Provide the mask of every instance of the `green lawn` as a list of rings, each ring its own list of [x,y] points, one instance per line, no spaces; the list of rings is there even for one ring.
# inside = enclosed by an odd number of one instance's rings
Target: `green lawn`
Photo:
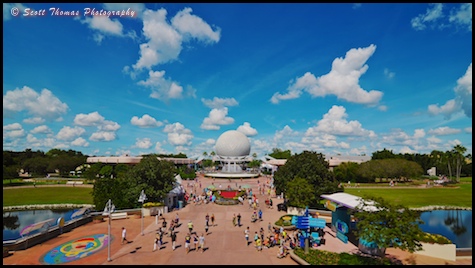
[[[369,195],[383,198],[386,200],[412,208],[431,206],[445,206],[468,207],[472,207],[472,183],[463,183],[458,185],[455,187],[447,187],[415,188],[408,189],[406,188],[370,188],[366,189],[360,188],[345,188],[344,192],[354,195],[364,197],[365,195]]]
[[[27,188],[21,188],[3,189],[3,206],[15,206],[35,204],[93,204],[92,188],[78,187],[49,187]]]

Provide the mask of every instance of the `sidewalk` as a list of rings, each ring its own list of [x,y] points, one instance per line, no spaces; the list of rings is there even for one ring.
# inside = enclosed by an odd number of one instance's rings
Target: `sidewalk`
[[[267,226],[269,222],[274,223],[286,212],[276,210],[276,205],[282,201],[273,197],[274,209],[267,209],[264,204],[265,196],[258,195],[263,213],[263,222],[250,223],[252,211],[247,205],[233,205],[227,206],[212,204],[200,205],[188,204],[182,209],[164,215],[168,223],[179,213],[181,226],[177,230],[177,248],[174,252],[171,247],[171,241],[169,237],[164,236],[162,249],[153,252],[153,244],[156,230],[161,226],[162,220],[156,224],[155,217],[143,217],[144,235],[141,235],[142,219],[131,216],[127,219],[115,220],[111,221],[111,228],[112,242],[110,248],[111,262],[108,261],[108,247],[104,248],[90,256],[66,263],[66,265],[167,265],[234,265],[238,264],[261,265],[299,265],[289,257],[277,259],[278,248],[263,249],[260,253],[252,245],[246,246],[244,235],[244,229],[249,225],[251,236],[263,226],[267,236]],[[25,250],[15,252],[10,256],[3,259],[3,265],[40,265],[42,257],[53,248],[75,239],[96,234],[108,234],[108,221],[100,223],[90,223],[63,234],[53,239]],[[184,238],[188,230],[186,224],[191,219],[198,234],[204,232],[205,218],[206,213],[210,215],[214,213],[216,226],[211,226],[205,242],[205,253],[199,253],[192,250],[187,255],[184,248]],[[387,253],[403,261],[404,264],[411,264],[412,260],[417,264],[455,264],[472,265],[471,258],[453,262],[412,254],[398,250],[388,249]],[[217,186],[221,184],[223,190],[229,185],[235,188],[235,183],[242,184],[249,184],[257,193],[257,180],[264,184],[265,178],[244,179],[243,182],[234,180],[230,183],[227,179],[214,179],[199,177],[203,188],[213,183]],[[336,252],[357,252],[357,247],[351,243],[345,244],[329,233],[325,235],[326,243],[318,249]],[[127,228],[127,236],[131,243],[121,245],[121,227]],[[235,227],[232,223],[233,214],[242,214],[241,227]],[[326,227],[326,232],[331,232],[330,228]]]

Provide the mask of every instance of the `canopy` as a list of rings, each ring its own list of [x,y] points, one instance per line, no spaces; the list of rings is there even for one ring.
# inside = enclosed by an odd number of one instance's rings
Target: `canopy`
[[[50,219],[36,223],[34,223],[25,227],[20,231],[20,235],[22,236],[30,233],[36,230],[42,229],[43,227],[48,226],[48,227],[55,223],[55,219],[53,218]]]
[[[321,195],[322,198],[327,199],[334,202],[351,209],[354,209],[361,205],[364,200],[361,197],[353,195],[347,193],[339,192],[340,193],[336,193],[328,195]],[[364,208],[365,211],[377,211],[378,207],[371,205],[375,203],[372,201],[366,201],[367,204],[369,203],[369,205],[367,205]]]

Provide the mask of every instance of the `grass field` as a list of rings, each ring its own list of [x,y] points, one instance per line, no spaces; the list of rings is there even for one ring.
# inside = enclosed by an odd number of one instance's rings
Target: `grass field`
[[[371,196],[381,197],[396,204],[401,204],[410,208],[416,208],[428,206],[460,207],[472,207],[472,183],[463,183],[456,186],[458,187],[442,187],[420,188],[396,188],[398,187],[390,188],[345,188],[344,192],[350,194],[363,197],[370,195]]]
[[[472,207],[472,177],[468,178],[461,178],[461,183],[456,185],[456,187],[442,187],[420,188],[396,187],[390,188],[385,184],[383,185],[387,187],[363,188],[374,185],[361,184],[359,188],[345,188],[345,192],[354,195],[363,197],[369,195],[383,198],[386,200],[412,208],[416,208],[430,206],[455,207]],[[93,204],[92,192],[92,188],[74,187],[51,187],[21,188],[3,189],[3,206],[15,206],[37,204]],[[13,182],[15,184],[21,182]],[[6,185],[4,180],[4,187]]]
[[[21,188],[3,189],[3,206],[16,206],[36,204],[93,204],[92,188],[80,187],[69,187],[48,187],[26,188]]]

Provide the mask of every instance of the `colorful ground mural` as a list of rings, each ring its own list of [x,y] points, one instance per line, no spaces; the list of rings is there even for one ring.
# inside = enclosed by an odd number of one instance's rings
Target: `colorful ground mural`
[[[63,244],[53,249],[45,254],[40,260],[41,263],[46,264],[60,264],[69,262],[77,260],[91,255],[99,251],[107,246],[109,242],[109,237],[105,234],[95,234],[97,235],[88,236],[73,240]]]

